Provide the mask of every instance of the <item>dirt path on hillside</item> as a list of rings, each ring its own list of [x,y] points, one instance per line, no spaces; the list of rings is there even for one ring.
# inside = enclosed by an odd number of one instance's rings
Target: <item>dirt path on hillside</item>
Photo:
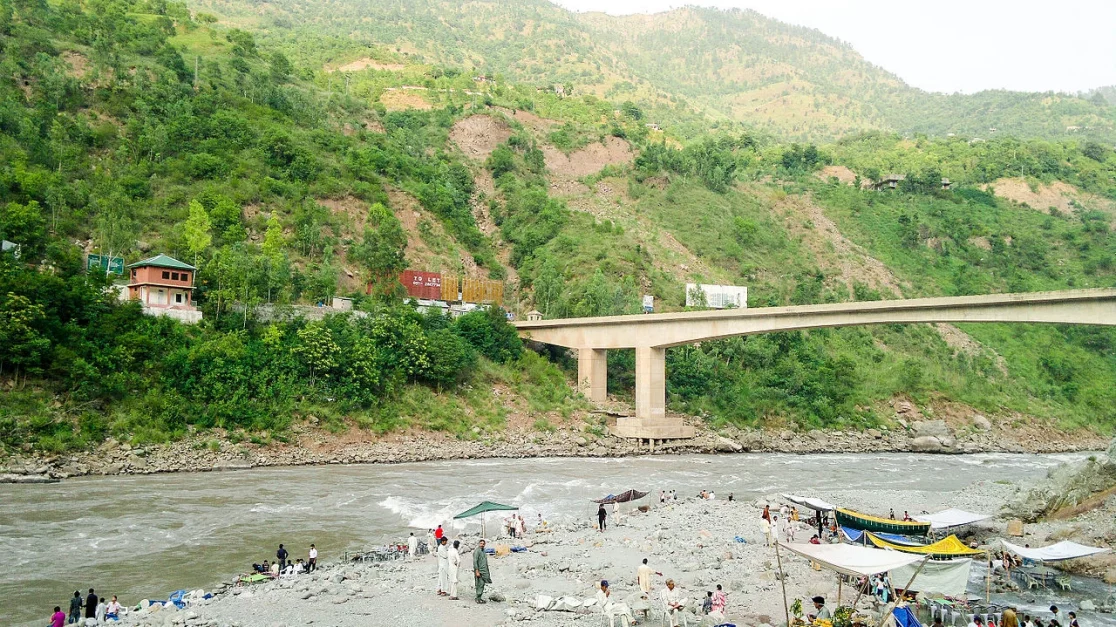
[[[343,72],[356,72],[368,69],[383,71],[401,71],[405,69],[405,65],[401,63],[390,63],[377,61],[368,57],[364,57],[333,68],[327,66],[325,70],[328,74],[336,71]]]

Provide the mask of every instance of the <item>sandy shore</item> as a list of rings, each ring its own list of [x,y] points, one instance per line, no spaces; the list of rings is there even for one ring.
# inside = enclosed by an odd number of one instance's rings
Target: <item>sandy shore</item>
[[[774,550],[764,545],[759,515],[761,503],[776,498],[775,494],[753,502],[728,502],[721,493],[718,500],[706,501],[691,497],[663,505],[654,502],[649,513],[628,512],[599,534],[587,518],[582,524],[558,527],[547,533],[530,533],[522,542],[494,539],[492,543],[523,544],[529,551],[490,559],[493,583],[485,593],[492,601],[485,605],[473,604],[468,552],[476,545],[476,536],[461,536],[465,548],[458,602],[436,596],[436,560],[428,555],[411,561],[362,564],[344,563],[327,565],[317,573],[240,588],[221,587],[217,597],[187,610],[131,614],[123,624],[264,627],[307,625],[363,626],[390,625],[486,626],[526,621],[541,625],[600,625],[601,616],[535,610],[538,595],[592,597],[601,578],[612,582],[614,599],[639,601],[634,571],[643,558],[664,576],[654,578],[656,592],[668,577],[676,580],[693,604],[720,583],[728,594],[727,621],[740,625],[781,624],[784,612]],[[935,511],[950,507],[993,513],[1017,495],[1018,485],[978,481],[962,490],[947,492],[876,490],[833,491],[826,496],[845,506],[872,512],[901,511]],[[812,570],[804,559],[782,554],[789,600],[821,595],[836,601],[836,581],[832,573]],[[1007,521],[996,519],[979,532],[979,541],[989,541],[1002,533]],[[1036,543],[1068,523],[1045,523],[1030,530]],[[809,529],[802,523],[797,539],[809,539]]]

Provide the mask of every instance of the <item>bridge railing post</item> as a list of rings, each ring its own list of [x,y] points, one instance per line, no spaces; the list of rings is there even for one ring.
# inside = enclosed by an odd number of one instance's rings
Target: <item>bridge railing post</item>
[[[657,347],[636,347],[635,380],[635,393],[636,417],[641,420],[661,420],[665,418],[665,348]]]
[[[578,350],[578,390],[593,402],[603,402],[607,400],[607,349],[582,348]]]

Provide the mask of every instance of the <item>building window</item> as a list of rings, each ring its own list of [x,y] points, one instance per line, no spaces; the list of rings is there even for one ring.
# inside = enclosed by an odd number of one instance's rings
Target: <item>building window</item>
[[[165,279],[169,279],[170,277],[170,273],[167,271],[163,271],[162,274],[162,278]]]
[[[171,276],[171,279],[176,281],[179,280],[179,273],[175,272],[173,272]]]
[[[183,297],[182,293],[176,293],[175,296],[175,300],[176,304],[181,304],[183,301]]]
[[[180,278],[184,281],[189,281],[190,277],[189,273],[182,273]]]

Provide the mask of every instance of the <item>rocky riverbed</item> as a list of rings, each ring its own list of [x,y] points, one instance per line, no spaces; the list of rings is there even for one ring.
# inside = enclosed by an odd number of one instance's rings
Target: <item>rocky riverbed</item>
[[[79,476],[234,470],[258,467],[366,463],[393,463],[461,459],[561,457],[622,457],[649,453],[648,446],[607,435],[608,414],[593,414],[550,430],[511,428],[496,432],[474,431],[461,438],[435,432],[414,432],[381,436],[354,428],[338,435],[309,424],[296,425],[286,443],[274,440],[269,443],[234,442],[220,433],[199,434],[171,444],[135,446],[109,439],[92,451],[77,454],[45,455],[26,450],[0,460],[0,482],[37,482]],[[1107,446],[1106,438],[1085,430],[1069,432],[1050,424],[1008,416],[994,420],[969,412],[953,413],[946,407],[936,417],[906,401],[895,401],[893,426],[856,431],[722,428],[714,431],[698,420],[686,420],[697,427],[697,438],[659,444],[653,452],[666,454],[755,452],[818,453],[916,452],[951,454],[988,452],[1043,453],[1100,450]]]
[[[663,575],[654,577],[654,591],[661,589],[667,577],[676,580],[692,607],[719,583],[730,599],[724,622],[747,625],[778,625],[785,621],[777,555],[763,540],[759,511],[764,502],[778,503],[776,494],[747,502],[730,502],[685,498],[663,505],[653,502],[649,512],[632,511],[623,514],[601,534],[589,522],[557,526],[548,532],[531,532],[525,540],[495,539],[490,545],[523,545],[527,551],[490,558],[493,582],[486,592],[487,605],[471,602],[474,590],[468,568],[470,551],[476,544],[477,536],[460,536],[464,551],[458,602],[435,595],[436,563],[432,557],[373,563],[336,562],[316,573],[250,586],[220,585],[216,597],[180,611],[156,608],[130,614],[122,624],[152,626],[268,627],[319,624],[342,627],[391,624],[483,626],[528,622],[544,626],[599,624],[599,614],[537,610],[538,596],[592,598],[601,579],[611,582],[614,598],[637,608],[642,604],[634,573],[642,558]],[[881,490],[837,494],[842,504],[878,513],[894,503],[910,504],[911,508],[934,510],[950,506],[975,510],[1007,502],[1017,488],[1002,483],[978,482],[960,491],[936,492]],[[789,602],[822,594],[835,604],[837,591],[833,573],[812,569],[804,559],[785,553],[781,557]],[[993,548],[1004,532],[1007,520],[996,520],[976,530],[968,540]],[[1097,617],[1079,609],[1099,601],[1058,598],[1059,606],[1078,609],[1081,616]],[[1031,541],[1039,544],[1054,527],[1029,529]],[[857,610],[869,614],[880,609],[869,598],[862,598]],[[798,540],[805,540],[812,531],[800,522]]]

